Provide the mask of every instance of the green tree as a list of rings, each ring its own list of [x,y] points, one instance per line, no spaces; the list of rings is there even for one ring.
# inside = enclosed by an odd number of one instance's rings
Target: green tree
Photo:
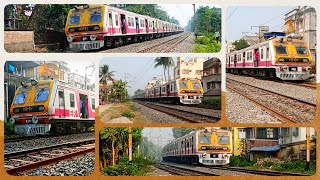
[[[120,101],[121,102],[123,102],[125,99],[127,93],[126,86],[126,82],[121,80],[114,82],[111,87],[110,89],[111,89],[110,97],[114,99],[116,99]]]
[[[108,102],[109,85],[107,83],[108,81],[113,80],[115,79],[113,79],[114,73],[116,71],[111,71],[109,70],[109,66],[107,65],[101,65],[99,69],[99,76],[100,80],[99,81],[103,84],[105,88],[104,90],[104,94],[106,97],[106,101]]]
[[[234,45],[236,50],[240,50],[246,48],[250,46],[248,42],[246,40],[242,39],[238,40],[240,41],[236,41],[232,44]]]
[[[194,130],[191,128],[172,128],[173,136],[175,138],[179,138],[187,134],[188,134]]]
[[[173,57],[158,57],[154,60],[155,64],[154,68],[156,68],[160,66],[164,67],[163,68],[165,81],[167,81],[168,78],[168,82],[171,78],[170,75],[170,67],[173,67],[174,66],[174,62],[172,58]],[[166,75],[166,72],[165,72],[167,69],[168,77],[167,79]]]

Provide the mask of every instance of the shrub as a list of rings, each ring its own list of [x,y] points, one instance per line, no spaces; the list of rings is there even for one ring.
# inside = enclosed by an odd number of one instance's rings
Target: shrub
[[[202,102],[203,105],[207,107],[210,107],[214,108],[221,109],[221,99],[220,97],[218,98],[204,98]]]
[[[248,161],[250,160],[243,156],[231,156],[230,161],[230,166],[243,167],[250,166],[252,166],[256,163],[253,161]]]
[[[13,125],[10,123],[6,121],[4,123],[4,134],[7,135],[15,135],[14,129],[14,125]]]
[[[269,167],[268,168],[274,165],[274,163],[270,161],[265,161],[264,163],[263,161],[263,166],[265,167]]]
[[[122,116],[129,118],[134,118],[135,116],[132,112],[126,111],[122,113]]]

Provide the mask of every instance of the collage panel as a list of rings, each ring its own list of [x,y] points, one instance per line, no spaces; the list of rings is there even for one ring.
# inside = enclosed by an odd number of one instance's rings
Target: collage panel
[[[99,92],[99,116],[101,121],[107,123],[211,123],[218,122],[221,117],[221,63],[218,58],[210,57],[111,57],[107,57],[100,61],[99,74],[100,79]]]
[[[316,110],[316,28],[316,11],[314,7],[308,6],[298,6],[244,7],[239,7],[231,6],[227,12],[229,18],[227,22],[227,48],[226,61],[227,117],[231,122],[238,123],[310,123],[315,120]],[[253,20],[244,22],[238,20],[250,18]],[[275,12],[270,14],[270,11]]]
[[[4,65],[4,93],[5,106],[4,157],[4,167],[6,172],[11,175],[18,176],[88,176],[93,172],[95,161],[95,134],[94,130],[95,122],[95,95],[94,91],[95,87],[95,67],[93,62],[49,61],[6,61]]]
[[[16,52],[17,53],[42,53],[55,52],[59,53],[76,52],[129,53],[215,53],[221,51],[221,7],[214,4],[108,4],[25,4],[10,4],[5,6],[4,11],[4,46],[6,51],[10,53]]]
[[[310,176],[316,174],[316,133],[314,128],[308,127],[209,127],[190,128],[169,127],[105,127],[100,130],[99,139],[100,173],[105,176]]]

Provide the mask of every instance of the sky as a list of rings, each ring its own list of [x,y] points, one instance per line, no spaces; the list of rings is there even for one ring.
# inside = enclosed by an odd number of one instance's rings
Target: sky
[[[70,68],[70,72],[79,74],[83,76],[85,76],[86,67],[91,66],[89,65],[94,65],[94,62],[86,61],[68,61],[68,68]],[[87,78],[91,79],[90,80],[90,83],[95,83],[95,66],[92,67],[94,68],[87,68]]]
[[[148,82],[150,80],[154,77],[161,76],[163,76],[163,67],[154,68],[154,59],[157,57],[106,57],[101,61],[100,65],[106,64],[110,66],[109,67],[110,71],[115,71],[114,75],[116,76],[112,77],[117,80],[121,79],[124,80],[125,76],[127,77],[128,85],[128,91],[129,95],[133,95],[135,90],[140,89],[144,89]],[[177,59],[178,58],[174,57],[173,56],[173,59],[176,65]],[[172,78],[173,76],[173,67],[170,72],[171,76]],[[190,59],[192,59],[188,57],[185,58],[186,61]]]
[[[295,8],[294,6],[260,7],[247,7],[249,6],[239,7],[234,6],[228,8],[226,16],[227,21],[226,24],[227,25],[226,30],[227,30],[226,37],[227,43],[231,40],[238,40],[244,35],[243,32],[250,32],[244,34],[249,35],[253,35],[258,32],[258,28],[251,28],[251,26],[258,26],[260,25],[269,26],[269,31],[284,31],[283,26],[285,22],[284,19],[284,14]]]
[[[143,136],[148,138],[148,140],[149,140],[154,144],[162,146],[162,147],[169,143],[170,141],[174,139],[172,131],[172,128],[144,128],[142,132]]]
[[[158,4],[172,17],[173,17],[179,21],[181,26],[184,27],[186,26],[193,15],[193,8],[192,4]],[[196,4],[196,11],[200,6],[219,7],[220,9],[220,6],[213,4]]]

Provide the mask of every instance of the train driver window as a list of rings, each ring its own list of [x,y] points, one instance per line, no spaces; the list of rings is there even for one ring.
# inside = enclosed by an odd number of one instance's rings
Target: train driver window
[[[187,85],[185,81],[180,81],[180,88],[187,88]]]
[[[200,89],[201,88],[200,83],[196,82],[193,83],[193,88],[196,89]]]
[[[73,25],[81,23],[80,22],[80,18],[82,17],[78,14],[72,14],[74,15],[70,16],[69,23],[69,25]]]
[[[40,89],[42,90],[38,90],[36,93],[36,95],[34,101],[37,102],[42,102],[47,100],[48,99],[49,91],[48,89]]]
[[[75,97],[73,93],[70,93],[70,107],[75,107]]]
[[[17,94],[15,99],[14,104],[24,104],[26,99],[28,95],[28,93],[24,92],[25,93],[21,93]]]
[[[279,54],[287,54],[287,47],[282,45],[278,45],[277,47],[276,45],[276,53]]]
[[[211,140],[210,141],[210,137],[211,136],[207,135],[203,134],[205,135],[200,135],[199,140],[200,138],[200,143],[203,144],[210,144]]]
[[[296,47],[297,54],[302,55],[307,55],[308,53],[307,54],[307,49],[304,47]]]
[[[96,11],[94,11],[94,12],[90,14],[89,22],[101,22],[102,17],[101,10],[100,11],[98,10]]]
[[[225,136],[227,137],[223,136],[219,136],[218,138],[219,144],[229,144],[229,137]]]

